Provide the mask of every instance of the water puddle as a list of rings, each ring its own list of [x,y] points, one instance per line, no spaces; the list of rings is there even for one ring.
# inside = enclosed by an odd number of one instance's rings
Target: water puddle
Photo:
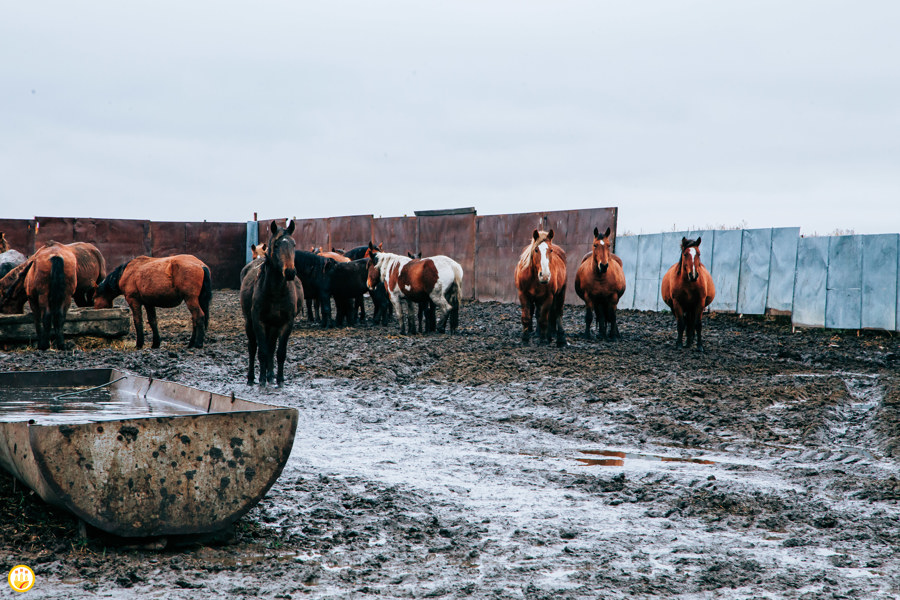
[[[710,465],[716,464],[716,462],[711,460],[698,458],[669,457],[637,453],[630,453],[621,451],[607,450],[581,450],[580,453],[595,456],[600,456],[606,458],[584,458],[576,457],[577,461],[587,466],[624,466],[626,460],[645,460],[661,462],[688,463]]]

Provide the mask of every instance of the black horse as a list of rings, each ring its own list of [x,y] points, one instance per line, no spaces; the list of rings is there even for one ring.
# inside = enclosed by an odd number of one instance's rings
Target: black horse
[[[280,228],[274,221],[271,226],[271,233],[264,259],[257,265],[247,270],[241,283],[240,299],[245,321],[245,329],[248,339],[249,364],[248,371],[248,384],[255,383],[254,362],[258,354],[260,373],[259,382],[262,387],[276,379],[279,386],[284,382],[284,364],[287,352],[287,343],[292,330],[297,304],[297,289],[293,282],[296,275],[294,259],[295,243],[291,236],[296,225],[292,222],[285,228]],[[277,379],[275,378],[273,357],[278,357]]]
[[[331,279],[326,272],[326,267],[335,263],[333,259],[324,257],[312,252],[297,250],[294,255],[294,260],[298,275],[303,285],[304,294],[307,304],[308,316],[312,322],[312,305],[314,301],[318,302],[321,313],[321,322],[324,329],[333,326],[331,307]]]

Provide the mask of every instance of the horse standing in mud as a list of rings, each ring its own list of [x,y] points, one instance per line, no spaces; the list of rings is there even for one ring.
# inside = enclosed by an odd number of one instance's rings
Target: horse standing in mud
[[[212,296],[212,289],[210,271],[207,265],[193,255],[182,254],[164,258],[155,258],[139,256],[117,267],[97,287],[93,308],[110,308],[116,296],[123,295],[132,312],[136,336],[136,346],[139,350],[145,344],[142,317],[142,307],[146,307],[147,317],[152,333],[151,348],[159,348],[161,341],[157,323],[156,308],[173,308],[184,302],[190,311],[192,322],[192,334],[187,348],[202,348],[209,317],[209,307]]]
[[[438,332],[443,333],[449,320],[451,334],[455,332],[458,326],[458,315],[463,274],[462,267],[455,261],[443,255],[439,255],[421,259],[412,259],[408,257],[379,251],[370,243],[367,284],[369,290],[374,290],[379,282],[383,282],[399,320],[401,334],[406,334],[408,328],[410,335],[416,332],[415,317],[412,310],[412,303],[430,300],[435,304],[438,315],[436,319]]]
[[[523,329],[522,342],[528,345],[533,329],[533,312],[538,309],[538,331],[539,343],[545,338],[548,344],[555,332],[557,347],[563,347],[567,343],[561,321],[566,287],[566,252],[552,243],[553,233],[552,228],[549,232],[533,230],[533,242],[523,250],[515,267],[514,276],[522,312],[521,319]]]
[[[73,299],[77,307],[93,307],[94,297],[98,286],[107,276],[105,259],[100,251],[93,244],[82,242],[75,242],[65,245],[74,251],[77,260],[76,287]]]
[[[696,330],[698,351],[704,351],[701,334],[702,324],[702,312],[715,298],[715,288],[711,275],[701,262],[699,247],[702,239],[699,237],[695,240],[682,239],[681,248],[681,256],[678,263],[669,268],[661,282],[661,295],[663,300],[671,309],[676,318],[678,333],[676,347],[681,349],[684,330],[687,328],[687,336],[686,347],[690,347]]]
[[[599,230],[595,227],[592,251],[585,255],[576,273],[575,284],[575,292],[585,303],[585,339],[591,340],[591,331],[592,317],[596,314],[598,329],[598,336],[602,339],[621,340],[617,325],[616,314],[617,303],[625,291],[626,283],[621,259],[612,253],[610,246],[611,229],[607,228],[606,232],[601,236]],[[609,333],[607,338],[606,324],[609,323]]]
[[[254,363],[258,355],[259,365],[259,385],[264,386],[275,381],[280,386],[284,381],[284,364],[287,352],[287,345],[292,329],[297,310],[297,287],[294,282],[296,276],[295,261],[295,242],[291,236],[295,228],[294,220],[285,228],[280,228],[273,220],[265,257],[259,267],[248,271],[241,282],[240,299],[248,342],[249,363],[247,380],[249,385],[255,383]],[[276,377],[274,363],[277,357],[277,375]]]
[[[63,330],[66,314],[71,303],[76,285],[77,262],[74,252],[67,246],[51,241],[36,252],[26,264],[24,271],[24,288],[34,320],[39,350],[49,349],[51,333],[55,340],[57,349],[61,350],[65,349]]]

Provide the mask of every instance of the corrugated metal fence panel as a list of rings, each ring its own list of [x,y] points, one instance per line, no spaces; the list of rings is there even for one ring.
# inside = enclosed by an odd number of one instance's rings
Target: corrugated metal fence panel
[[[202,260],[210,269],[213,288],[227,288],[236,289],[240,287],[240,270],[244,266],[246,235],[245,223],[227,223],[195,222],[193,223],[184,223],[185,235],[185,245],[182,253],[193,255]]]
[[[861,327],[862,283],[862,243],[861,236],[831,236],[829,245],[825,327],[833,328],[857,329]]]
[[[329,219],[325,218],[317,219],[297,219],[295,227],[295,231],[292,237],[297,241],[297,250],[304,250],[309,251],[314,248],[320,248],[330,251],[329,238]],[[263,241],[267,240],[269,236],[268,230],[264,236],[260,235]],[[287,222],[279,219],[279,224],[282,225]]]
[[[772,229],[748,229],[742,231],[742,242],[738,288],[737,312],[744,314],[765,314],[768,291],[772,241]]]
[[[626,281],[626,287],[625,292],[619,301],[618,308],[623,309],[630,309],[634,307],[635,291],[635,283],[638,255],[639,236],[626,236],[618,238],[616,245],[616,254],[623,260],[623,269]]]
[[[617,208],[594,208],[577,210],[548,212],[544,214],[545,230],[554,229],[554,235],[553,242],[563,248],[567,254],[567,279],[566,304],[580,304],[581,301],[574,292],[574,284],[576,272],[583,256],[592,249],[594,237],[593,232],[595,227],[603,234],[608,226],[612,231],[612,241],[615,248],[615,237]]]
[[[829,238],[825,237],[815,237],[811,238],[799,238],[798,245],[795,278],[793,289],[792,320],[793,325],[821,327],[825,325],[826,303],[826,281],[828,274]]]
[[[660,282],[659,275],[661,262],[663,235],[659,234],[639,235],[637,265],[635,279],[635,287],[634,308],[640,310],[657,310],[660,296],[659,289]]]
[[[352,216],[335,217],[328,219],[329,233],[328,246],[322,249],[329,250],[333,249],[348,250],[368,243],[372,239],[373,215],[359,215]]]
[[[474,277],[469,280],[474,282],[475,292],[479,300],[510,302],[518,302],[518,296],[514,281],[514,271],[515,265],[523,249],[532,239],[532,232],[542,226],[542,213],[521,213],[515,214],[478,216],[476,222],[476,256]]]
[[[716,230],[714,240],[714,245],[710,271],[716,290],[716,296],[709,309],[716,311],[735,312],[737,308],[741,253],[741,248],[743,235],[741,230]]]
[[[768,270],[769,283],[766,304],[767,311],[772,310],[786,313],[791,311],[793,300],[793,292],[799,235],[800,228],[777,228],[772,230],[772,245],[771,258]]]
[[[257,245],[259,242],[259,230],[258,223],[254,221],[246,222],[245,260],[245,263],[252,261],[252,251],[250,248],[251,245]]]
[[[446,255],[453,259],[460,264],[463,270],[463,288],[462,297],[467,299],[474,298],[475,228],[475,212],[465,214],[426,216],[417,216],[418,239],[419,243],[418,249],[424,257],[438,255]]]
[[[17,250],[26,256],[30,256],[34,251],[34,245],[35,237],[33,220],[13,219],[0,219],[0,232],[3,232],[11,249]]]
[[[150,222],[142,220],[115,220],[80,218],[76,219],[70,218],[36,217],[40,225],[34,243],[39,247],[51,239],[64,243],[79,241],[92,243],[98,248],[105,258],[108,270],[112,270],[119,265],[139,255],[151,255],[150,238]]]
[[[377,245],[382,244],[384,251],[399,254],[404,254],[408,251],[416,252],[416,235],[417,221],[416,217],[389,217],[373,219],[373,242]]]
[[[898,257],[900,249],[900,235],[896,234],[862,236],[862,291],[861,324],[863,328],[881,329],[890,331],[897,330]]]

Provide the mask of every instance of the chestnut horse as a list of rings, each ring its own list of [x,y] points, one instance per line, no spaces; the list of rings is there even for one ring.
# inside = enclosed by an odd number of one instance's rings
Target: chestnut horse
[[[552,228],[549,232],[534,230],[532,243],[524,248],[515,267],[514,275],[522,313],[521,320],[523,328],[522,343],[529,344],[533,328],[533,312],[538,309],[538,338],[540,343],[545,337],[548,344],[555,332],[557,346],[562,347],[566,345],[565,333],[561,323],[566,285],[566,253],[562,248],[552,243],[553,233]]]
[[[596,314],[598,329],[598,336],[602,339],[616,340],[621,338],[617,327],[616,314],[617,303],[625,291],[626,283],[621,259],[612,253],[610,247],[610,227],[601,237],[599,230],[595,227],[592,251],[584,256],[576,273],[575,284],[575,292],[585,303],[585,339],[591,339],[591,331],[592,317]],[[607,322],[609,326],[608,339],[606,330]]]
[[[110,308],[116,296],[123,295],[132,312],[136,336],[136,348],[141,349],[144,343],[144,335],[142,319],[142,307],[146,307],[148,323],[152,331],[152,348],[159,348],[161,342],[157,323],[156,308],[173,308],[184,302],[190,311],[192,322],[192,334],[187,348],[202,348],[209,317],[209,307],[212,295],[210,271],[207,265],[192,255],[183,254],[164,258],[155,258],[139,256],[117,267],[97,287],[93,308]]]
[[[28,262],[24,272],[24,287],[32,313],[38,338],[38,349],[45,350],[49,348],[51,332],[56,341],[57,348],[61,350],[65,348],[63,333],[64,321],[75,291],[77,264],[75,253],[67,246],[50,241],[35,253]]]
[[[445,332],[448,319],[450,323],[450,334],[454,333],[458,325],[458,315],[463,274],[462,267],[455,261],[446,256],[439,255],[421,259],[412,259],[408,257],[379,251],[370,243],[367,284],[370,291],[374,291],[379,282],[383,283],[400,322],[400,333],[405,334],[408,330],[411,335],[416,332],[415,317],[412,310],[412,303],[430,300],[434,303],[439,316],[436,319],[436,330],[441,333]]]
[[[245,330],[248,340],[249,365],[247,382],[251,385],[255,382],[254,362],[259,356],[259,384],[263,386],[276,380],[279,387],[284,381],[284,364],[286,357],[288,340],[291,333],[298,303],[297,294],[295,260],[295,242],[291,236],[295,228],[294,220],[285,228],[280,228],[274,220],[271,225],[271,233],[264,258],[258,267],[247,271],[241,283],[240,300],[245,322]],[[277,380],[274,365],[277,357]]]
[[[703,351],[701,332],[702,327],[701,320],[703,309],[712,302],[715,296],[715,288],[711,275],[701,262],[699,248],[701,240],[700,236],[695,240],[682,239],[681,248],[681,256],[678,263],[669,268],[661,282],[661,297],[672,310],[677,320],[678,333],[676,347],[681,349],[684,330],[687,328],[687,348],[692,344],[694,332],[696,331],[698,351]]]
[[[82,242],[75,242],[66,245],[74,252],[77,261],[76,288],[73,299],[77,307],[92,307],[97,287],[107,275],[105,259],[102,254],[93,244]]]

